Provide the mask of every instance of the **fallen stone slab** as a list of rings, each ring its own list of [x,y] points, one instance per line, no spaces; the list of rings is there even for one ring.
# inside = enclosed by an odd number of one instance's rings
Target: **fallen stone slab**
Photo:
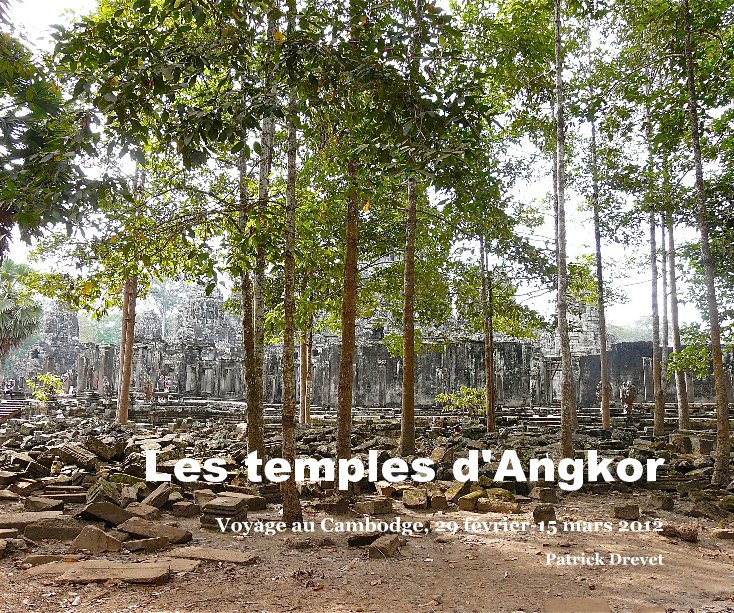
[[[117,528],[132,535],[144,538],[167,537],[171,543],[180,544],[188,542],[192,539],[192,534],[190,531],[164,523],[148,521],[138,517],[134,517],[121,524]]]
[[[13,502],[19,500],[20,495],[7,489],[0,489],[0,502]]]
[[[265,497],[258,495],[226,491],[220,495],[230,497],[235,497],[245,501],[246,503],[246,509],[249,511],[262,511],[267,509],[267,501]]]
[[[171,570],[162,566],[146,566],[142,564],[117,564],[111,563],[105,567],[91,568],[78,563],[74,568],[70,568],[56,580],[62,583],[76,583],[81,584],[92,583],[121,582],[137,584],[159,585],[169,581],[171,574]]]
[[[70,541],[74,539],[81,533],[85,526],[84,524],[70,516],[61,515],[51,518],[41,519],[27,525],[24,530],[24,536],[34,541],[43,540],[49,540]]]
[[[49,499],[56,500],[71,504],[82,504],[86,503],[86,492],[54,492],[52,493],[44,492],[44,497]]]
[[[62,511],[64,508],[64,500],[57,500],[42,496],[29,496],[24,503],[24,508],[28,511]]]
[[[472,511],[476,510],[478,499],[486,497],[484,490],[477,490],[460,497],[458,501],[459,510]]]
[[[121,542],[117,539],[107,534],[102,530],[93,526],[86,526],[78,536],[72,541],[72,547],[77,550],[84,550],[90,553],[95,554],[120,551],[121,547]]]
[[[150,553],[169,546],[170,542],[168,538],[164,537],[157,537],[153,538],[139,539],[124,541],[123,548],[132,552],[139,552]]]
[[[380,537],[367,547],[368,553],[370,559],[378,559],[391,557],[398,551],[400,544],[400,539],[398,535],[392,534],[388,534]]]
[[[171,484],[163,482],[156,489],[143,499],[142,504],[151,506],[152,507],[161,508],[165,505],[173,491]]]
[[[90,571],[104,571],[111,572],[120,567],[137,567],[162,569],[172,573],[183,572],[190,572],[196,569],[201,562],[197,560],[165,557],[153,561],[129,563],[114,562],[107,560],[76,560],[68,558],[60,562],[54,562],[33,567],[23,571],[26,576],[61,576],[73,569],[86,569]]]
[[[100,520],[111,526],[117,526],[134,516],[131,512],[107,501],[91,503],[87,505],[79,512],[78,516],[85,519],[92,520]]]
[[[71,464],[96,472],[99,467],[99,462],[96,455],[85,449],[80,446],[69,443],[65,443],[59,447],[51,450],[56,455],[66,464]]]
[[[0,529],[5,528],[14,528],[18,530],[24,530],[26,526],[34,522],[46,519],[50,519],[57,518],[63,514],[59,511],[49,511],[47,512],[24,512],[0,514]]]
[[[74,562],[81,559],[81,555],[73,554],[64,554],[60,555],[54,554],[33,554],[25,557],[21,563],[25,565],[34,566],[42,565],[57,562]]]
[[[23,479],[14,483],[7,488],[12,492],[21,496],[28,496],[33,492],[42,489],[43,486],[41,482],[34,480],[27,480]]]
[[[247,511],[247,501],[239,497],[227,496],[220,496],[204,504],[202,508],[203,512],[207,514],[221,514],[225,516],[233,516],[243,511]]]
[[[236,564],[249,565],[255,564],[260,559],[257,555],[240,551],[215,548],[211,547],[186,547],[171,551],[167,555],[177,558],[186,558],[207,561],[232,563]]]
[[[140,517],[147,520],[156,520],[161,518],[161,512],[158,507],[152,506],[144,503],[132,502],[124,509],[133,516]]]
[[[556,598],[558,599],[549,600],[544,603],[543,608],[543,613],[612,613],[610,606],[606,601],[600,598]]]
[[[188,501],[179,501],[171,505],[170,510],[171,514],[178,517],[195,517],[201,514],[201,508],[198,504]]]

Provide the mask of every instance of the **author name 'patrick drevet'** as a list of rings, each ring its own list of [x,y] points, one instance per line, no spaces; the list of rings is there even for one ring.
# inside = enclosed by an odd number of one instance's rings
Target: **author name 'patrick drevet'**
[[[546,554],[546,566],[552,566],[562,567],[569,566],[619,566],[634,567],[657,566],[663,565],[663,558],[662,554],[650,556],[630,556],[617,553],[601,554],[597,552],[592,553],[572,554],[562,554],[562,555],[551,553]]]

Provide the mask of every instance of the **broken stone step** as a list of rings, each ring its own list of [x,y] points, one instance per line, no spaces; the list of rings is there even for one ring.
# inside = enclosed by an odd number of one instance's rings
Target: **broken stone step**
[[[148,521],[137,517],[133,517],[117,527],[122,531],[138,537],[144,538],[167,537],[171,543],[180,544],[188,542],[192,539],[192,533],[182,528],[159,522]]]
[[[211,547],[187,547],[174,550],[168,553],[169,556],[179,558],[187,558],[205,561],[233,563],[235,564],[248,565],[254,564],[259,561],[259,556],[253,554],[240,551],[215,548]]]

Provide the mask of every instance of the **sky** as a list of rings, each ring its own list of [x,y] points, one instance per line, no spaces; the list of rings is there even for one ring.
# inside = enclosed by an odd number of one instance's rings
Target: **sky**
[[[620,245],[608,243],[603,245],[607,271],[614,271],[613,285],[627,295],[627,302],[608,306],[607,319],[609,324],[623,326],[632,325],[640,318],[651,314],[651,290],[647,268],[629,265],[628,257],[633,256],[638,259],[649,251],[648,243],[644,243],[632,251]],[[52,49],[51,25],[69,20],[72,14],[84,14],[93,11],[97,4],[97,0],[12,0],[11,17],[14,24],[26,38],[28,42],[40,49]],[[593,252],[594,236],[590,213],[579,211],[579,197],[571,191],[567,205],[568,249],[569,259],[579,254]],[[541,202],[552,189],[550,173],[530,184],[521,186],[518,195]],[[526,297],[527,305],[546,313],[554,307],[553,293],[535,296],[538,292],[532,288],[522,288],[518,295]],[[545,223],[534,232],[533,243],[543,246],[554,235],[553,215],[549,210],[545,217]],[[20,242],[16,233],[10,251],[10,258],[17,261],[27,261],[28,248]],[[698,321],[700,316],[691,305],[682,304],[680,308],[681,322]],[[693,240],[695,236],[694,232],[685,230],[676,236],[677,240]],[[686,288],[679,288],[681,295]]]

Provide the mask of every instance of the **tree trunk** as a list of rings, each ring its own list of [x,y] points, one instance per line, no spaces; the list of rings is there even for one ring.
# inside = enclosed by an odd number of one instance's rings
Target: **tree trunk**
[[[125,284],[123,304],[123,329],[124,345],[121,345],[121,353],[120,357],[121,365],[120,371],[121,375],[118,398],[118,408],[117,419],[118,423],[125,424],[128,420],[128,416],[132,371],[132,362],[138,283],[138,277],[135,275],[128,279]]]
[[[576,406],[575,387],[568,324],[567,289],[568,284],[566,252],[565,197],[565,110],[563,94],[563,55],[561,31],[562,0],[555,0],[555,58],[557,130],[556,150],[558,211],[557,218],[557,251],[558,255],[557,268],[557,310],[561,357],[561,375],[562,387],[561,410],[561,449],[563,457],[573,457],[573,447],[572,432],[575,422]]]
[[[252,280],[250,271],[244,269],[243,261],[243,270],[240,276],[241,304],[241,312],[243,331],[243,367],[245,383],[247,406],[247,426],[248,452],[257,452],[259,457],[264,457],[263,414],[259,402],[257,391],[258,372],[255,357],[254,302]],[[239,222],[239,241],[244,241],[244,233],[247,221],[246,212],[246,204],[247,196],[245,178],[245,158],[242,154],[239,161],[239,201],[240,208],[238,216]]]
[[[714,471],[711,482],[715,485],[727,485],[729,476],[730,442],[729,437],[728,388],[723,363],[720,325],[715,283],[715,270],[710,246],[708,212],[707,200],[704,183],[695,79],[691,35],[691,18],[688,0],[683,0],[683,6],[685,22],[685,49],[689,120],[694,159],[698,223],[701,240],[701,251],[707,294],[707,303],[710,327],[711,347],[716,396],[717,424],[717,438],[714,456]]]
[[[312,367],[313,360],[312,356],[313,352],[313,314],[310,319],[307,344],[307,371],[306,380],[305,403],[305,422],[308,426],[312,424],[310,411],[311,407],[311,389]]]
[[[673,350],[677,353],[682,352],[682,345],[679,325],[676,268],[676,257],[672,214],[668,213],[666,222],[668,229],[668,260],[670,295],[670,304]],[[675,372],[676,388],[678,407],[679,429],[684,430],[690,429],[690,416],[685,372],[679,368]]]
[[[665,396],[669,351],[669,330],[668,307],[668,289],[667,258],[665,218],[664,212],[661,217],[661,267],[662,289],[662,298],[661,337],[661,376],[663,393],[663,397]]]
[[[591,151],[593,199],[593,209],[596,264],[597,290],[598,295],[597,303],[599,322],[599,333],[601,384],[601,401],[602,429],[608,432],[611,428],[610,401],[610,391],[605,308],[605,292],[603,276],[603,266],[601,246],[600,216],[599,203],[599,191],[596,132],[595,119],[591,120]]]
[[[264,406],[264,352],[266,251],[264,241],[260,240],[256,249],[252,288],[253,302],[253,364],[254,368],[252,397],[253,405],[252,410],[248,410],[248,432],[253,427],[252,440],[258,444],[250,451],[257,451],[259,456],[263,457],[265,453],[263,438]],[[260,222],[264,225],[269,201],[270,172],[272,165],[272,153],[275,124],[273,112],[262,120],[261,153],[259,165],[257,209]],[[276,27],[277,18],[275,10],[271,10],[268,17],[267,41],[271,46]],[[270,87],[270,76],[267,77],[265,86],[267,91]],[[273,91],[270,105],[274,107],[276,103]],[[250,424],[250,413],[253,418]]]
[[[481,295],[484,333],[484,345],[486,392],[486,404],[485,408],[486,428],[488,432],[496,431],[495,408],[494,375],[493,342],[492,301],[490,297],[492,293],[492,287],[488,287],[487,272],[486,249],[484,236],[480,236]]]
[[[308,359],[306,354],[307,350],[307,342],[306,333],[304,330],[301,337],[299,353],[300,381],[299,424],[306,424],[305,412],[306,402],[306,384],[308,364]]]
[[[358,225],[359,211],[358,204],[356,163],[351,158],[348,163],[348,172],[351,191],[348,196],[345,241],[344,273],[341,315],[341,347],[338,392],[337,419],[337,459],[347,459],[351,457],[352,401],[354,374],[356,307],[358,276]]]
[[[295,260],[296,206],[296,173],[297,139],[295,124],[296,106],[295,94],[291,90],[288,106],[288,125],[287,176],[285,218],[284,291],[283,379],[282,438],[282,456],[293,468],[296,457],[295,430],[295,374],[294,370],[295,336]],[[280,484],[283,503],[283,521],[290,525],[302,522],[303,518],[294,472],[292,471],[289,478]],[[295,0],[288,0],[288,36],[293,35],[295,28]]]
[[[664,401],[661,382],[661,364],[660,331],[658,296],[658,278],[655,213],[652,207],[652,198],[649,203],[651,209],[649,213],[650,237],[651,302],[652,310],[652,367],[654,402],[654,436],[664,436]]]
[[[405,246],[403,333],[402,405],[401,424],[400,455],[407,456],[415,453],[415,419],[414,414],[415,392],[414,382],[415,376],[415,347],[414,340],[415,332],[414,309],[415,273],[415,248],[417,217],[417,186],[415,174],[411,174],[408,178],[408,188],[406,234]]]

